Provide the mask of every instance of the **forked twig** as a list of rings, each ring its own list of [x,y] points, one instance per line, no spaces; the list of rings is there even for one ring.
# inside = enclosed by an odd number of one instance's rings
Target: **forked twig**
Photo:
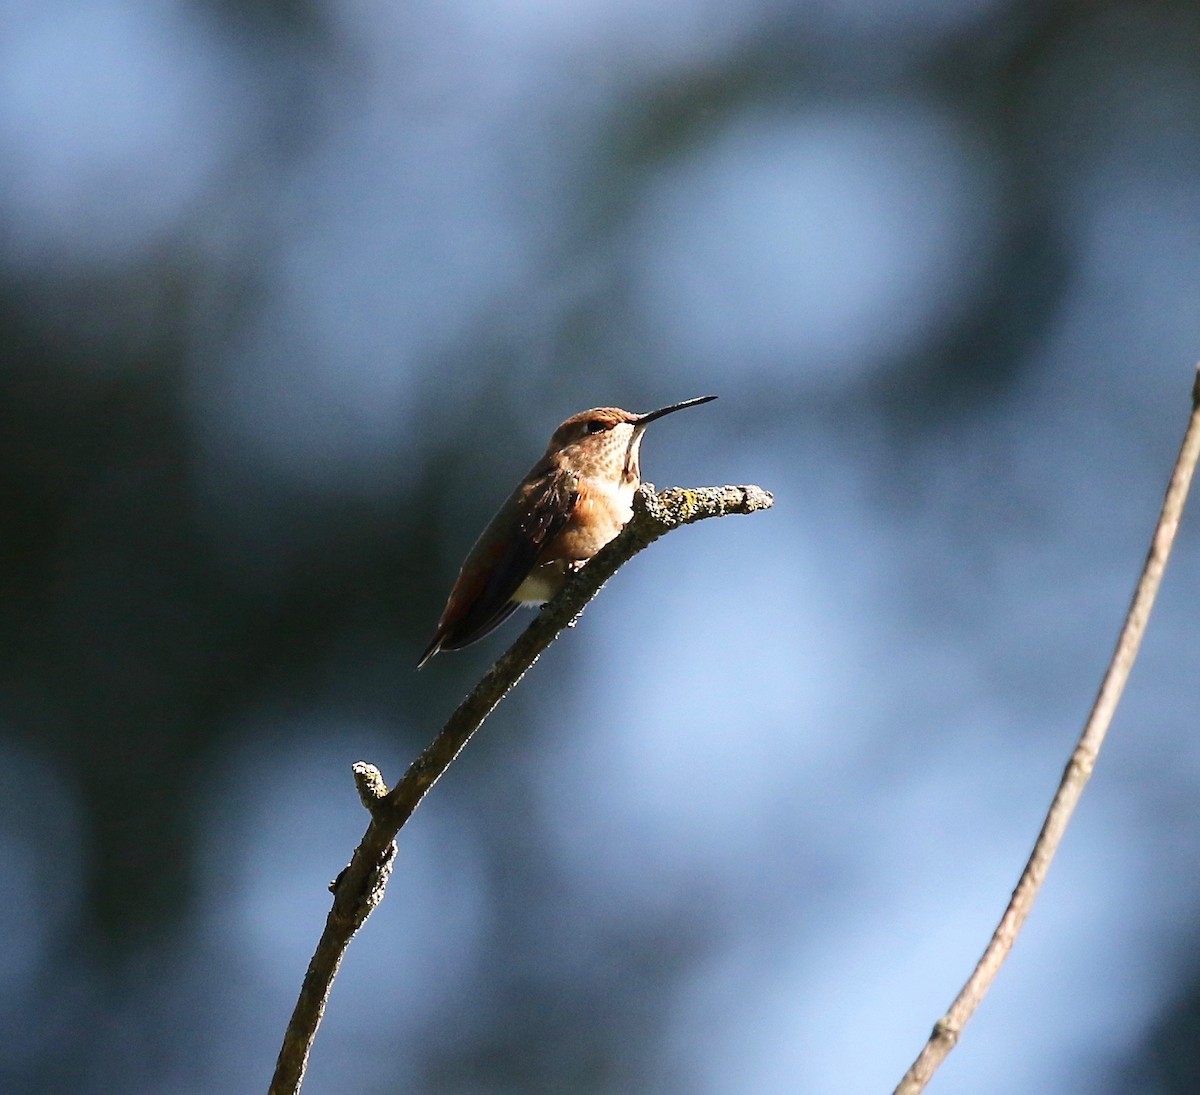
[[[918,1095],[957,1042],[962,1030],[995,979],[1032,907],[1070,818],[1090,776],[1134,662],[1165,570],[1200,452],[1200,370],[1192,390],[1192,411],[1147,557],[1113,655],[1090,714],[1066,768],[1032,852],[1009,903],[981,959],[946,1014],[935,1025],[929,1039],[897,1087],[893,1095]]]
[[[621,534],[577,572],[460,704],[440,732],[390,792],[377,768],[361,762],[354,766],[354,778],[362,801],[372,819],[350,862],[333,883],[334,903],[307,972],[285,1036],[269,1091],[271,1095],[294,1095],[300,1090],[312,1045],[335,977],[351,938],[382,899],[394,858],[396,836],[426,794],[486,718],[560,632],[572,624],[609,577],[631,557],[670,530],[707,518],[768,509],[773,503],[772,495],[758,487],[671,489],[658,495],[645,483],[634,498],[634,515]]]

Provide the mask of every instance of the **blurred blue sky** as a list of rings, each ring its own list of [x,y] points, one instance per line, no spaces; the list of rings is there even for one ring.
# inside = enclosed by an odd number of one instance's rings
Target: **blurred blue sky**
[[[1184,425],[1200,330],[1200,15],[1188,4],[959,2],[432,4],[79,0],[9,4],[0,16],[0,318],[11,352],[0,368],[13,534],[1,558],[10,654],[0,668],[0,914],[18,940],[0,959],[0,1086],[13,1091],[205,1092],[264,1088],[336,875],[364,828],[348,765],[368,758],[394,780],[506,640],[410,671],[471,539],[565,415],[601,403],[641,410],[712,391],[721,401],[650,431],[642,468],[658,485],[757,482],[776,494],[775,510],[673,534],[623,570],[482,732],[405,830],[390,895],[351,949],[316,1046],[307,1091],[888,1092],[976,960],[1020,870],[1116,637]],[[1196,534],[1189,519],[1110,746],[1015,954],[934,1087],[973,1094],[1184,1091],[1143,1070],[1157,1025],[1198,976]]]

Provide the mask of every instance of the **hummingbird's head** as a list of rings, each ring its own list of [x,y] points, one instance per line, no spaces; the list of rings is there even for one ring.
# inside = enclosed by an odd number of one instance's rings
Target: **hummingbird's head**
[[[649,423],[675,411],[711,401],[716,396],[705,396],[670,405],[645,414],[637,414],[613,407],[594,408],[575,415],[563,422],[553,434],[546,452],[547,459],[556,456],[570,465],[578,474],[592,476],[610,476],[621,481],[641,479],[638,458],[643,433]]]

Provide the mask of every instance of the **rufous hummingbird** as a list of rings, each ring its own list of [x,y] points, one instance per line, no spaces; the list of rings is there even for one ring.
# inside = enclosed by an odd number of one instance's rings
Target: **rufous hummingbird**
[[[583,564],[616,536],[632,516],[632,498],[640,483],[639,451],[645,428],[653,421],[682,409],[715,400],[712,395],[679,402],[642,415],[611,407],[594,408],[570,417],[554,431],[544,455],[530,470],[482,532],[464,562],[431,641],[418,662],[418,670],[439,652],[460,649],[478,640],[503,622],[521,604],[543,604],[559,590],[569,572]]]

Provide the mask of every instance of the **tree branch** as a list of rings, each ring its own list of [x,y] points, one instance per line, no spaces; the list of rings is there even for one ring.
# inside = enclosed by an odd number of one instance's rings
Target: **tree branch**
[[[573,625],[589,601],[624,562],[669,531],[706,518],[751,513],[772,507],[773,497],[756,486],[666,490],[657,496],[650,484],[643,484],[634,499],[634,515],[621,534],[569,579],[554,598],[460,704],[430,745],[413,763],[397,785],[389,792],[377,767],[361,762],[353,766],[354,777],[361,799],[372,819],[350,862],[331,886],[334,902],[307,972],[285,1036],[269,1091],[271,1095],[293,1095],[300,1090],[311,1047],[335,977],[351,938],[382,899],[395,855],[395,838],[426,794],[488,716],[563,629]]]
[[[957,1042],[962,1030],[995,979],[1029,913],[1074,810],[1090,776],[1139,649],[1174,540],[1200,451],[1200,370],[1192,390],[1192,412],[1143,570],[1113,654],[1090,714],[1066,768],[1032,852],[1011,899],[980,961],[946,1014],[936,1024],[929,1039],[897,1087],[893,1095],[918,1095]]]

